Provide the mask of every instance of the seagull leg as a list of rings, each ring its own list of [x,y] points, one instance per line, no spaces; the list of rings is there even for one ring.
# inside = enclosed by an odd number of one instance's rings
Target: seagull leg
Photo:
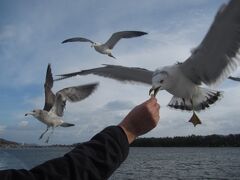
[[[42,139],[43,135],[48,131],[49,127],[47,125],[47,129],[40,135],[39,140]]]
[[[194,108],[193,100],[191,99],[192,108],[193,110],[193,114],[190,120],[188,121],[191,122],[194,126],[195,128],[197,124],[201,124],[201,122],[197,115],[196,114]]]
[[[52,131],[51,132],[47,138],[45,142],[46,143],[48,143],[51,135],[52,135],[54,131],[54,127],[52,127]]]

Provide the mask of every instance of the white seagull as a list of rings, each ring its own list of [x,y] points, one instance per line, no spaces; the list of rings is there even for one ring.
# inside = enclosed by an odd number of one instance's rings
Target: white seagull
[[[113,58],[116,58],[112,55],[111,51],[113,48],[117,43],[120,39],[125,38],[129,38],[141,36],[147,34],[146,32],[138,31],[119,31],[121,32],[116,32],[112,34],[112,35],[104,44],[100,43],[94,42],[91,40],[81,37],[76,37],[64,40],[62,43],[73,42],[89,42],[91,43],[91,47],[95,47],[93,48],[98,52],[102,54],[105,54]]]
[[[207,108],[218,100],[222,93],[214,90],[201,87],[202,84],[209,85],[214,85],[218,84],[224,80],[236,69],[239,64],[240,60],[240,0],[232,0],[227,4],[223,4],[217,13],[213,22],[208,32],[203,40],[198,47],[194,50],[189,58],[182,63],[179,63],[158,69],[154,71],[150,71],[145,69],[139,68],[108,65],[104,67],[96,68],[73,73],[60,75],[59,79],[63,79],[77,75],[81,75],[94,74],[115,79],[117,80],[124,81],[139,82],[151,85],[150,94],[153,90],[155,96],[159,90],[166,90],[174,96],[169,103],[168,106],[176,109],[180,109],[189,111],[193,111],[193,115],[190,120],[194,125],[201,124],[201,122],[194,111],[199,111]]]
[[[55,128],[59,126],[63,127],[67,127],[74,126],[74,124],[64,122],[62,118],[67,100],[71,102],[75,102],[80,101],[84,99],[90,95],[95,90],[99,83],[95,83],[84,85],[65,88],[57,92],[56,95],[52,92],[53,82],[53,78],[52,76],[50,64],[48,64],[45,83],[44,85],[45,93],[45,104],[43,110],[41,109],[35,109],[31,112],[25,114],[25,116],[30,115],[34,116],[37,119],[41,122],[47,125],[47,129],[43,132],[39,138],[40,139],[42,139],[43,135],[47,132],[50,127],[52,127],[52,129],[51,134],[53,134]],[[45,142],[48,143],[50,136],[50,135],[49,135]]]

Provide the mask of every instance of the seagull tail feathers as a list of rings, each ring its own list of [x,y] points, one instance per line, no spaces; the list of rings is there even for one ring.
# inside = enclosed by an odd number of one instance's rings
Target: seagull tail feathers
[[[76,126],[74,124],[63,122],[65,123],[63,123],[59,126],[63,127],[67,127]]]
[[[117,58],[112,55],[112,54],[108,54],[108,56],[113,58],[115,59]]]
[[[197,93],[197,95],[192,98],[194,99],[189,99],[181,98],[174,96],[169,103],[168,106],[172,108],[177,109],[189,111],[199,111],[204,110],[208,108],[218,100],[222,97],[222,92],[218,91],[216,91],[200,87],[199,89],[199,93]]]

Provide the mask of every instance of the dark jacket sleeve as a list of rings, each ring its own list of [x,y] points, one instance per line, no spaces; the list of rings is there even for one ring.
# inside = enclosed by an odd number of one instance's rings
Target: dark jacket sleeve
[[[126,158],[128,154],[129,150],[129,146],[127,138],[125,133],[120,127],[116,126],[111,126],[106,128],[102,131],[96,135],[89,141],[81,144],[76,147],[71,151],[62,157],[50,160],[30,170],[6,170],[0,171],[0,180],[12,180],[14,179],[19,180],[50,180],[54,179],[63,180],[84,180],[107,179],[120,165]]]

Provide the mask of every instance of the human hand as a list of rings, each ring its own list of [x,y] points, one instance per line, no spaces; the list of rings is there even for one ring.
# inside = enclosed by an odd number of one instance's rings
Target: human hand
[[[137,106],[133,109],[129,113],[123,120],[119,125],[124,131],[126,134],[128,138],[129,144],[137,137],[146,133],[153,129],[157,124],[160,118],[159,113],[160,106],[157,102],[157,100],[155,97],[151,96],[151,98],[143,103]]]

